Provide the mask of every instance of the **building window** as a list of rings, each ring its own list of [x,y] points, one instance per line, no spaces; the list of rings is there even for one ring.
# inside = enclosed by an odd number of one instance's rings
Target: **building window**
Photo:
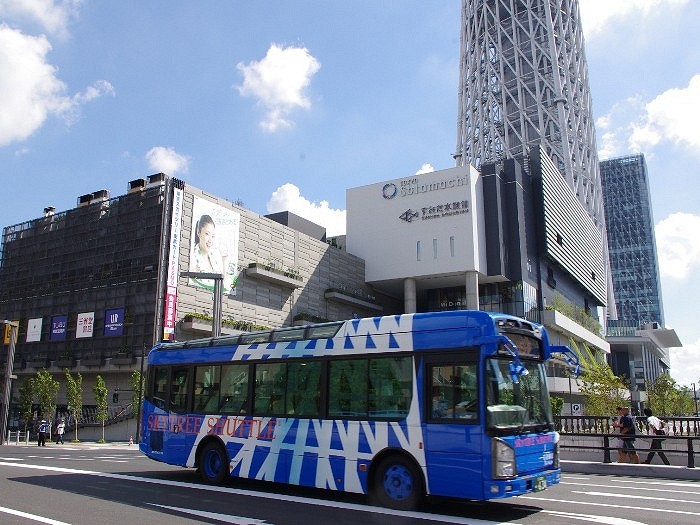
[[[437,238],[433,238],[433,259],[437,259],[438,257],[438,242]]]
[[[454,236],[450,236],[450,256],[453,257],[455,256],[455,238]]]
[[[421,261],[421,241],[417,241],[416,246],[416,257],[417,261]]]

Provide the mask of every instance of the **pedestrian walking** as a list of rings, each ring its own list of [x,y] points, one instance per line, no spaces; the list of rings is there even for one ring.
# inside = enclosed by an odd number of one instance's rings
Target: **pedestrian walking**
[[[46,439],[49,429],[48,422],[43,418],[39,424],[38,431],[38,446],[46,446]]]
[[[63,437],[65,430],[65,423],[64,419],[60,419],[56,427],[56,444],[64,444]]]
[[[647,422],[651,431],[653,432],[655,436],[665,436],[666,434],[664,429],[665,423],[657,417],[653,415],[651,408],[644,408],[644,414],[647,418]],[[659,456],[665,465],[670,465],[670,463],[662,449],[662,442],[663,438],[659,438],[657,437],[652,440],[647,457],[643,463],[650,464],[655,454]]]
[[[619,416],[619,420],[613,422],[613,426],[619,428],[621,445],[618,451],[619,455],[618,462],[623,463],[629,462],[638,464],[640,462],[638,454],[635,448],[636,430],[635,422],[629,412],[629,407],[624,407],[618,406],[617,411]]]

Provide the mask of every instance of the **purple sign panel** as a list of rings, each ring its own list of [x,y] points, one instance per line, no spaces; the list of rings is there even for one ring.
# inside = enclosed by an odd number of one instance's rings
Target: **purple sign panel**
[[[66,336],[67,324],[67,316],[53,316],[51,320],[50,340],[55,341],[60,341],[65,340]]]
[[[104,336],[122,336],[124,316],[124,308],[120,309],[116,309],[106,310],[104,328]]]

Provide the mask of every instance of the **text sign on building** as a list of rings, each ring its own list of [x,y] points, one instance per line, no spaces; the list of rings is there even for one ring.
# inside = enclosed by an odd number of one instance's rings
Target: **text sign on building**
[[[173,188],[173,205],[171,217],[171,229],[169,243],[169,251],[167,271],[167,280],[164,309],[163,322],[163,340],[170,340],[174,339],[176,317],[177,299],[177,291],[179,272],[179,256],[183,200],[184,191],[179,188]]]
[[[53,316],[51,322],[50,340],[55,341],[60,341],[65,340],[66,336],[67,324],[67,316],[63,315],[59,316]]]
[[[33,319],[29,319],[27,329],[26,342],[37,342],[41,340],[41,333],[43,321],[43,318],[35,318]]]
[[[3,342],[5,344],[10,344],[11,340],[12,326],[8,324],[4,325]],[[14,323],[19,323],[19,321],[15,320]]]
[[[88,312],[86,313],[79,313],[77,317],[76,332],[76,338],[88,338],[93,336],[94,316],[94,312]]]
[[[107,310],[105,314],[104,335],[107,336],[119,336],[123,334],[124,308],[116,309]]]

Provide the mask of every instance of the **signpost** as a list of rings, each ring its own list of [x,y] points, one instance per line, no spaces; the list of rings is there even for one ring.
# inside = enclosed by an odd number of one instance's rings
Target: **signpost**
[[[13,374],[15,347],[17,339],[19,322],[14,321],[0,320],[0,324],[10,328],[10,334],[4,380],[3,399],[2,411],[0,414],[0,444],[4,444],[7,431],[11,390],[11,380],[17,378]]]

